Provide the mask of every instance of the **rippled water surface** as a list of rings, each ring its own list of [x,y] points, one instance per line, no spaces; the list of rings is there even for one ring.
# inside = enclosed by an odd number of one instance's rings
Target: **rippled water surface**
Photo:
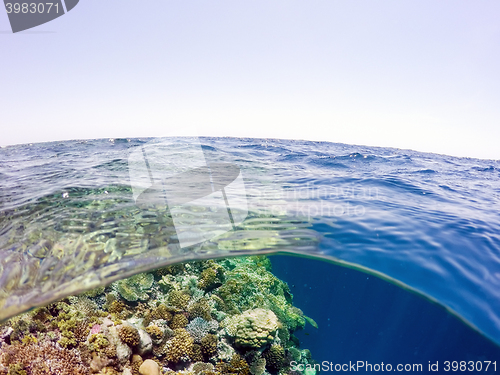
[[[206,163],[227,162],[240,166],[244,182],[249,215],[235,229],[193,246],[181,247],[167,206],[139,207],[135,202],[129,174],[129,157],[135,149],[151,143],[152,139],[70,141],[6,147],[0,150],[0,320],[35,306],[146,270],[185,260],[243,254],[289,252],[323,259],[363,270],[420,293],[444,306],[500,345],[500,162],[420,153],[414,151],[301,141],[216,138],[200,138]]]

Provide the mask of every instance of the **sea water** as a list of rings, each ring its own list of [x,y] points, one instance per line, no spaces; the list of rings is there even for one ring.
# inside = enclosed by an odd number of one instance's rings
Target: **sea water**
[[[289,253],[296,257],[273,257],[274,273],[289,283],[296,305],[319,323],[318,330],[310,325],[300,337],[318,360],[341,364],[351,361],[405,363],[422,363],[425,372],[438,360],[440,371],[444,371],[445,361],[494,361],[499,358],[500,324],[500,162],[422,153],[406,150],[357,146],[333,143],[261,139],[201,138],[200,142],[206,162],[230,162],[239,166],[244,180],[248,214],[242,224],[225,234],[201,244],[181,249],[168,247],[176,237],[175,228],[160,214],[139,212],[133,198],[129,167],[129,155],[136,149],[155,141],[150,139],[116,139],[56,142],[6,147],[0,150],[0,299],[4,318],[50,301],[162,265],[188,260],[249,254]]]

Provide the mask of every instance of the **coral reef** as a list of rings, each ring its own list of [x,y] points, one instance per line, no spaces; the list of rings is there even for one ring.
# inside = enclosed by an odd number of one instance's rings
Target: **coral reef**
[[[216,335],[212,334],[208,334],[201,339],[201,344],[202,352],[205,358],[209,359],[217,354],[217,346],[218,340]]]
[[[263,353],[263,357],[266,361],[266,368],[272,373],[278,373],[284,365],[285,356],[285,352],[283,347],[274,343],[270,348],[269,348]]]
[[[51,342],[36,343],[32,342],[28,344],[19,344],[5,345],[1,347],[0,358],[0,363],[9,369],[7,373],[28,374],[47,374],[78,375],[89,374],[89,369],[88,364],[84,363],[77,351],[62,348]]]
[[[171,306],[174,306],[181,309],[185,309],[187,308],[190,297],[189,295],[178,290],[174,290],[169,293],[168,297],[168,301]]]
[[[187,317],[183,314],[179,314],[181,313],[174,315],[169,325],[171,329],[184,328],[187,326],[188,322],[188,321]]]
[[[228,335],[233,337],[236,345],[243,347],[255,348],[256,349],[260,348],[274,340],[276,332],[278,328],[278,321],[276,315],[270,310],[258,308],[252,310],[248,310],[241,314],[226,318],[222,323],[224,326]]]
[[[266,369],[266,362],[265,358],[255,358],[252,362],[250,367],[250,371],[252,375],[263,375]]]
[[[200,275],[198,285],[199,288],[204,290],[208,292],[222,285],[224,278],[224,268],[213,261],[207,261],[209,267],[203,270]]]
[[[140,341],[140,336],[138,330],[134,327],[130,325],[123,325],[117,329],[118,333],[118,334],[122,342],[128,344],[128,345],[133,347],[139,345]]]
[[[211,311],[211,307],[207,299],[203,298],[201,298],[201,299],[194,303],[190,305],[189,309],[188,307],[188,312],[191,318],[198,318],[196,317],[202,318],[207,321],[208,321],[212,320]]]
[[[194,341],[193,339],[185,329],[181,328],[174,329],[174,338],[168,341],[165,347],[166,357],[169,362],[176,363],[182,361],[186,362],[190,360],[190,357]]]
[[[250,375],[250,369],[248,363],[238,354],[234,354],[229,363],[220,362],[216,365],[216,369],[222,374],[231,374]]]
[[[214,371],[214,367],[212,364],[208,363],[201,362],[197,362],[192,366],[192,370],[196,375],[200,375],[208,373],[212,373]]]
[[[16,317],[0,326],[0,375],[91,375],[170,375],[179,374],[210,375],[271,375],[306,374],[291,370],[290,361],[305,365],[316,363],[307,349],[300,349],[293,332],[304,327],[306,321],[315,326],[314,321],[303,314],[301,310],[292,305],[292,296],[287,285],[272,274],[269,259],[264,256],[199,261],[166,267],[150,273],[143,273],[85,293],[79,296],[70,297]]]
[[[196,317],[187,325],[186,329],[191,335],[195,341],[199,343],[210,331],[216,331],[219,325],[217,321],[207,321],[200,317]]]

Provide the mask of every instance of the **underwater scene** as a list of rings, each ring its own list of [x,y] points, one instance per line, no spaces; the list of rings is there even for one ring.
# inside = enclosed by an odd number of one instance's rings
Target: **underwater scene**
[[[207,374],[284,375],[351,372],[496,373],[500,360],[500,161],[461,158],[398,149],[291,140],[194,137],[80,140],[0,147],[0,374],[99,374],[122,375]]]

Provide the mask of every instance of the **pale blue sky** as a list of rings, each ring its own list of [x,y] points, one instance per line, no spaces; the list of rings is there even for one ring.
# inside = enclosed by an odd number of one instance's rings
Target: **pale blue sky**
[[[461,156],[500,159],[500,4],[499,0],[463,1],[401,1],[229,0],[223,1],[175,0],[80,0],[79,4],[65,16],[26,32],[11,35],[6,12],[0,12],[0,145],[81,138],[157,136],[190,133],[195,126],[199,135],[291,138],[404,148]]]

